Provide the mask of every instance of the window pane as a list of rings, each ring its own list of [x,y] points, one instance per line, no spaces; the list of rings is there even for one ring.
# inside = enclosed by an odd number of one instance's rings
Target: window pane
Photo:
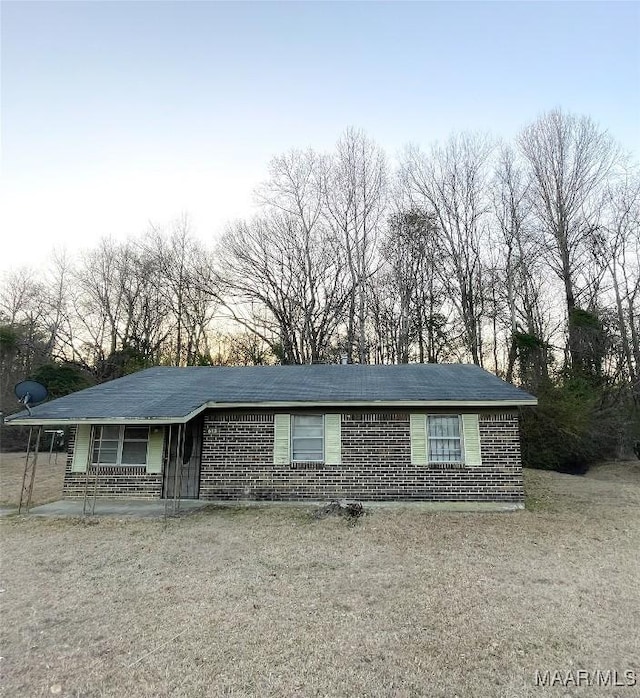
[[[133,442],[124,442],[122,452],[122,464],[144,465],[146,464],[147,444],[146,442],[137,441]]]
[[[323,415],[293,415],[291,428],[292,459],[295,461],[323,461],[324,435],[324,420]]]
[[[459,437],[459,418],[456,416],[429,416],[429,437],[444,438]]]
[[[323,460],[322,455],[322,451],[310,450],[306,450],[304,451],[296,449],[293,453],[293,460],[315,460],[319,461]]]
[[[323,424],[323,415],[293,415],[293,426],[294,430],[298,427],[312,427],[321,428]]]
[[[429,449],[430,453],[429,458],[431,462],[459,462],[461,459],[460,439],[430,439],[429,443],[430,447]]]
[[[115,448],[105,448],[104,446],[101,448],[96,444],[93,451],[93,457],[92,462],[95,463],[109,464],[113,464],[117,463],[117,444]]]
[[[316,451],[302,451],[300,452],[295,452],[293,456],[293,461],[312,461],[323,462],[323,453]]]
[[[320,427],[300,426],[296,426],[293,432],[294,438],[303,437],[321,438],[323,433],[323,429],[322,424]]]
[[[117,462],[118,442],[119,441],[111,440],[94,441],[93,455],[92,462],[95,463],[114,464]]]
[[[117,450],[119,442],[118,440],[107,440],[103,439],[103,440],[95,442],[95,446],[103,449],[115,449]]]
[[[293,441],[294,450],[309,450],[322,451],[322,439],[314,438],[295,438]]]
[[[125,441],[128,440],[147,440],[148,438],[149,431],[148,427],[125,427],[125,433],[124,437]]]
[[[108,465],[145,465],[149,431],[149,427],[125,427],[110,425],[104,425],[95,427],[95,437],[92,455],[92,462]]]
[[[459,416],[453,416],[429,416],[428,421],[429,453],[429,458],[430,462],[442,463],[451,462],[462,462],[460,430],[460,423]]]
[[[100,426],[100,432],[97,436],[97,438],[118,440],[120,436],[120,426]]]

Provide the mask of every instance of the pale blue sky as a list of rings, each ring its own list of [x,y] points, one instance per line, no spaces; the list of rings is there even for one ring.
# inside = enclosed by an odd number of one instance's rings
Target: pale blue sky
[[[408,141],[426,144],[461,129],[480,130],[508,138],[543,111],[557,106],[591,116],[637,156],[640,151],[640,4],[630,2],[440,3],[44,2],[10,2],[2,2],[2,118],[3,224],[0,270],[23,263],[31,255],[43,255],[53,244],[74,250],[110,233],[117,237],[143,232],[148,220],[163,223],[187,210],[200,237],[213,240],[230,218],[251,213],[252,189],[265,175],[268,158],[292,147],[330,148],[347,125],[362,127],[393,155]]]

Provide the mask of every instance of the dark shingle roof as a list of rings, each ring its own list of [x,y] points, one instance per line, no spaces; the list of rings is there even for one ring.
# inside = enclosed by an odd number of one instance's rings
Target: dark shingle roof
[[[534,397],[474,365],[458,364],[350,365],[265,366],[247,367],[156,367],[83,390],[32,408],[32,417],[23,412],[6,419],[23,423],[54,423],[106,420],[148,420],[181,421],[209,404],[249,406],[258,404],[280,406],[303,403],[362,405],[374,403],[399,406],[475,403],[479,406],[535,404]]]

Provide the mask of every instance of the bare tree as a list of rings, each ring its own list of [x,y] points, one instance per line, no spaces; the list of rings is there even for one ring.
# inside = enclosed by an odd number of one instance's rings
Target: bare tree
[[[119,352],[129,352],[139,362],[156,363],[162,358],[165,344],[171,333],[170,311],[163,288],[164,279],[155,253],[138,245],[133,241],[118,243],[110,239],[103,239],[98,247],[88,251],[82,256],[74,278],[76,290],[74,307],[80,330],[79,335],[83,338],[85,361],[90,366],[104,365],[108,358]]]
[[[51,347],[49,342],[50,320],[50,310],[47,296],[48,290],[46,279],[39,277],[35,270],[24,267],[3,275],[0,284],[0,411],[12,412],[19,407],[12,390],[16,383],[30,377],[41,366],[51,360]]]
[[[401,168],[403,183],[415,204],[434,213],[439,229],[443,263],[440,269],[442,281],[446,284],[462,324],[464,344],[474,363],[483,364],[482,324],[484,293],[482,250],[486,240],[488,204],[488,159],[492,149],[491,143],[480,135],[462,134],[451,137],[444,146],[434,145],[427,156],[416,147],[409,147],[405,153]]]
[[[606,197],[606,216],[601,229],[602,234],[600,254],[609,273],[615,305],[615,311],[620,341],[622,363],[625,365],[624,374],[640,395],[640,280],[640,180],[636,172],[608,186]]]
[[[43,282],[37,278],[34,269],[23,267],[4,274],[0,288],[0,315],[3,321],[9,324],[15,324],[26,321],[36,323],[44,316],[44,294],[45,286]]]
[[[45,281],[44,299],[46,306],[46,339],[47,353],[54,359],[64,361],[78,361],[79,357],[75,340],[76,322],[71,309],[71,300],[74,271],[72,261],[65,250],[54,250],[51,259],[51,266]]]
[[[603,187],[619,159],[619,152],[610,136],[598,128],[591,119],[553,110],[543,115],[523,130],[518,139],[518,146],[527,163],[531,180],[530,193],[531,201],[540,231],[544,238],[547,264],[563,283],[568,322],[568,351],[572,364],[577,368],[581,368],[580,331],[575,321],[579,316],[576,312],[589,295],[596,297],[600,277],[597,272],[592,277],[594,240],[598,230]]]
[[[530,354],[535,350],[537,354],[534,369],[537,378],[528,381],[529,385],[537,383],[546,377],[548,358],[545,347],[548,343],[545,328],[544,313],[541,307],[545,272],[541,256],[541,241],[534,226],[530,196],[530,181],[518,160],[516,152],[509,146],[503,146],[498,154],[493,183],[493,206],[496,223],[496,234],[493,267],[495,278],[492,288],[493,299],[494,348],[497,344],[495,323],[499,323],[504,305],[508,322],[506,379],[512,381],[518,352],[525,350]],[[528,346],[522,346],[523,334],[528,335]],[[499,371],[497,358],[495,371]]]
[[[14,373],[22,379],[26,377],[38,366],[49,359],[49,348],[47,342],[47,328],[48,308],[46,298],[47,287],[45,281],[38,278],[34,270],[24,267],[4,274],[0,288],[0,324],[5,325],[8,333],[15,338],[15,353],[13,360],[17,361]]]
[[[230,366],[248,366],[272,364],[275,358],[268,344],[253,332],[247,331],[231,331],[233,332],[215,333],[211,339],[212,349],[209,357],[211,365]]]
[[[377,338],[377,361],[405,363],[415,360],[422,362],[437,362],[450,348],[445,332],[446,318],[444,287],[436,270],[441,261],[437,241],[439,232],[433,216],[417,208],[396,212],[390,217],[388,227],[381,241],[381,265],[372,290],[372,310]]]
[[[103,238],[97,247],[85,251],[81,256],[74,275],[74,293],[72,299],[73,311],[78,323],[78,334],[82,337],[83,351],[87,365],[92,365],[99,360],[104,360],[105,356],[114,353],[118,348],[118,330],[124,310],[123,290],[119,282],[118,263],[119,249],[117,243],[109,238]]]
[[[345,290],[345,268],[339,245],[316,223],[311,227],[305,226],[301,219],[285,212],[275,211],[249,223],[241,222],[229,228],[220,243],[217,256],[220,264],[219,279],[225,294],[221,299],[231,315],[237,322],[256,334],[270,346],[274,354],[284,363],[308,363],[326,359],[343,313],[348,294]]]
[[[388,176],[385,153],[362,131],[349,127],[338,142],[335,155],[332,161],[327,188],[326,214],[330,225],[338,234],[343,244],[352,291],[346,316],[346,351],[351,361],[357,356],[359,363],[367,363],[369,359],[367,340],[368,296],[369,281],[375,266],[376,243],[386,206]]]
[[[164,353],[169,363],[177,366],[194,364],[209,353],[208,334],[216,307],[210,292],[213,282],[213,265],[210,255],[203,245],[194,238],[188,216],[184,214],[175,220],[169,232],[159,226],[153,226],[144,245],[145,251],[156,258],[161,278],[161,288],[168,312],[166,320],[171,326],[167,341],[171,346],[165,346]]]
[[[306,363],[326,359],[351,291],[347,283],[346,262],[340,240],[326,222],[325,210],[327,180],[329,165],[327,158],[309,150],[292,152],[272,159],[269,179],[259,188],[257,194],[263,213],[251,222],[240,222],[229,228],[218,247],[219,280],[226,293],[222,299],[227,309],[238,322],[268,342],[275,354],[283,363]]]

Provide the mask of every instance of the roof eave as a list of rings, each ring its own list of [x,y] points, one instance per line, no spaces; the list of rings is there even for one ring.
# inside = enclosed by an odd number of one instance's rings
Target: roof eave
[[[5,420],[5,426],[63,426],[73,424],[106,424],[147,425],[162,425],[188,422],[190,418],[180,417],[144,418],[142,417],[116,417],[102,418],[98,417],[86,418],[75,417],[63,418],[39,418],[35,416],[9,420]]]
[[[364,407],[425,408],[452,407],[479,408],[534,406],[539,403],[536,398],[522,398],[524,399],[498,400],[377,400],[369,401],[276,401],[254,402],[207,402],[202,409],[226,409],[259,407],[264,408],[284,408],[293,407],[297,408],[312,407],[344,407],[350,409]]]
[[[36,426],[78,424],[103,424],[162,425],[188,422],[206,409],[249,409],[253,408],[268,409],[343,408],[354,409],[370,407],[375,408],[402,408],[407,409],[442,408],[486,409],[507,408],[515,408],[527,406],[536,406],[539,402],[534,398],[505,400],[419,400],[409,401],[405,400],[341,401],[306,401],[220,402],[210,401],[184,415],[176,415],[160,417],[98,417],[84,418],[75,416],[63,418],[43,418],[35,415],[5,419],[5,425],[28,426]]]

